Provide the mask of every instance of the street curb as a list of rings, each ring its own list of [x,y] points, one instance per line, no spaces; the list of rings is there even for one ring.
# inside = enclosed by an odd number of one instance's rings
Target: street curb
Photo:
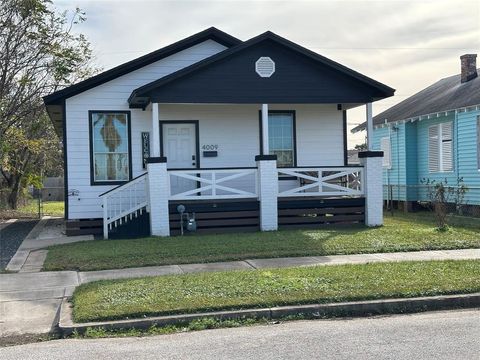
[[[73,323],[72,308],[66,297],[62,301],[58,326],[61,335],[67,336],[75,332],[82,334],[89,328],[102,328],[107,330],[130,329],[147,329],[153,326],[177,325],[186,324],[195,320],[206,318],[213,318],[221,320],[230,320],[248,318],[280,319],[285,317],[302,315],[308,318],[347,317],[359,317],[388,314],[410,313],[437,310],[480,307],[480,293],[449,295],[400,299],[389,299],[336,303],[285,306],[269,308],[251,309],[175,315],[152,317],[137,319],[92,322],[88,323]]]

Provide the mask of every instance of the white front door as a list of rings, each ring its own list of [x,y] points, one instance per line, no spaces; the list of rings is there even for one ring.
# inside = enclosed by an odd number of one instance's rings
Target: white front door
[[[167,158],[167,168],[174,169],[181,169],[196,168],[197,160],[196,151],[197,147],[196,140],[196,123],[179,123],[162,123],[162,133],[163,153]],[[196,188],[197,184],[195,181],[181,178],[174,176],[171,179],[171,185],[172,194],[176,194]]]

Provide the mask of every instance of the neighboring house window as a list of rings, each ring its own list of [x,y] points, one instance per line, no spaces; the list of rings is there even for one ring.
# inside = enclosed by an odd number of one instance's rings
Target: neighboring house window
[[[391,161],[391,147],[390,138],[388,137],[382,137],[380,141],[380,147],[382,152],[383,150],[384,155],[383,159],[382,164],[384,168],[391,169],[392,166]]]
[[[453,135],[452,122],[445,122],[428,127],[428,150],[429,152],[428,159],[429,172],[447,172],[453,170]]]
[[[92,169],[91,178],[92,184],[112,184],[124,182],[129,180],[131,176],[130,133],[130,112],[114,111],[90,111],[89,115],[90,127],[90,135],[91,165]]]
[[[277,155],[277,167],[293,167],[295,162],[295,127],[294,112],[269,112],[268,126],[269,136],[269,154],[273,154]]]

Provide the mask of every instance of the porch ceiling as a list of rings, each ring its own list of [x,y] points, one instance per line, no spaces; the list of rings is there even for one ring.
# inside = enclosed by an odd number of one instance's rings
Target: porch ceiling
[[[285,103],[316,103],[363,104],[392,96],[395,90],[389,87],[300,46],[270,32],[268,32],[240,44],[202,61],[134,90],[130,96],[129,103],[131,108],[143,108],[151,102],[168,103],[268,103],[272,104]],[[275,71],[271,77],[260,77],[255,70],[255,64],[259,58],[269,56],[275,63]]]

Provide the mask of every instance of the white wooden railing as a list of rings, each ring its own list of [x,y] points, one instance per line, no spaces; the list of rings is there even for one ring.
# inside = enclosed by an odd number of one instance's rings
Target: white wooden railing
[[[310,168],[278,168],[278,172],[279,176],[289,176],[299,180],[299,186],[281,191],[279,188],[278,197],[318,196],[360,196],[364,195],[363,167],[312,167]]]
[[[103,200],[103,228],[104,238],[108,239],[108,233],[112,228],[122,224],[142,214],[144,210],[148,205],[148,193],[147,184],[148,178],[147,173],[145,173],[120,186],[100,195]]]
[[[196,200],[219,199],[258,198],[257,179],[257,168],[239,168],[237,169],[202,169],[180,170],[168,170],[171,193],[169,199],[172,200]]]

